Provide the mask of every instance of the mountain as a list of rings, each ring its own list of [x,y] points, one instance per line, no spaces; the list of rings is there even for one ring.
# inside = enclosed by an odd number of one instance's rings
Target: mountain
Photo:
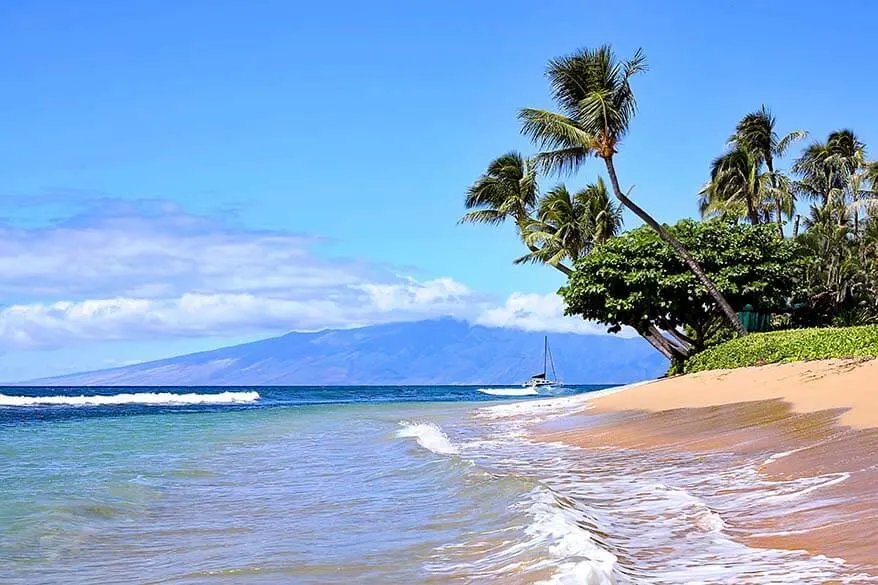
[[[294,333],[250,343],[123,367],[33,381],[28,384],[60,386],[117,385],[145,386],[182,385],[365,385],[518,384],[542,369],[543,333],[477,326],[449,318],[379,325],[347,330],[329,330],[313,333]],[[600,335],[551,334],[549,340],[559,378],[566,383],[625,383],[654,377],[664,373],[667,361],[643,340]]]

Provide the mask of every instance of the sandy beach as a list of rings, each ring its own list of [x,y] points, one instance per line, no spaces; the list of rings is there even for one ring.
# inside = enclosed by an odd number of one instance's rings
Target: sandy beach
[[[583,413],[547,428],[542,437],[591,449],[613,446],[641,451],[654,450],[693,453],[693,473],[698,473],[698,461],[714,452],[731,453],[755,463],[760,482],[802,486],[800,490],[780,496],[769,491],[748,500],[739,485],[725,495],[748,503],[723,514],[728,533],[750,546],[803,550],[842,559],[863,573],[878,574],[878,531],[873,530],[878,518],[878,360],[829,360],[706,372],[656,381],[592,399]]]

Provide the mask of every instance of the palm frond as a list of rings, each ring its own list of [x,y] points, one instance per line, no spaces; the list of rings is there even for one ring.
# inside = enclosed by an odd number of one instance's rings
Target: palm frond
[[[782,156],[786,153],[790,146],[796,142],[803,140],[808,136],[808,132],[803,130],[796,130],[791,132],[790,132],[778,141],[775,147],[775,156]]]
[[[545,173],[571,174],[577,170],[593,153],[591,149],[580,147],[571,147],[541,152],[534,157],[535,162]]]
[[[458,222],[459,223],[474,223],[494,225],[498,225],[503,223],[507,219],[507,215],[497,210],[491,209],[479,210],[469,212],[462,216]]]
[[[540,148],[559,149],[582,149],[590,151],[594,148],[596,138],[580,127],[576,121],[569,117],[556,113],[543,110],[525,108],[520,111],[519,118],[522,122],[521,130],[524,135],[532,139]]]

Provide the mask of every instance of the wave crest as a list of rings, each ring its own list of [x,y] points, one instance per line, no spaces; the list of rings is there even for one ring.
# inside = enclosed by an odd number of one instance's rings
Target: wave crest
[[[495,396],[530,396],[539,394],[535,388],[529,387],[522,387],[518,388],[512,387],[510,388],[479,388],[477,391],[484,394]]]
[[[396,436],[400,438],[415,438],[418,444],[422,447],[434,453],[449,455],[458,453],[459,449],[452,443],[448,437],[439,426],[433,423],[413,423],[404,421],[400,423],[403,428],[397,431]]]
[[[191,393],[181,394],[166,392],[155,393],[151,392],[133,393],[125,393],[110,395],[88,395],[20,396],[0,394],[0,406],[13,407],[44,406],[108,406],[136,404],[141,405],[182,405],[205,404],[227,404],[250,403],[259,400],[260,396],[258,392],[252,391],[235,392],[228,391],[220,393],[206,394]]]

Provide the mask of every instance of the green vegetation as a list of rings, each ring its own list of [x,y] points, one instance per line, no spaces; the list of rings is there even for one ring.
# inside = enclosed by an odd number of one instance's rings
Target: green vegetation
[[[647,70],[644,54],[639,50],[628,60],[618,60],[609,45],[550,60],[546,72],[557,111],[524,108],[520,112],[521,132],[532,140],[539,151],[530,157],[513,152],[497,158],[467,191],[465,222],[499,224],[511,219],[527,252],[515,261],[549,264],[566,275],[569,283],[559,291],[567,303],[567,313],[605,324],[611,333],[631,328],[672,361],[672,371],[681,371],[684,364],[716,363],[719,353],[762,343],[766,335],[716,346],[737,336],[750,338],[738,313],[754,310],[752,322],[783,329],[878,324],[878,162],[868,161],[866,146],[851,129],[832,131],[825,141],[814,141],[791,159],[788,172],[782,167],[785,157],[807,134],[803,129],[780,134],[774,117],[765,106],[746,115],[735,125],[726,149],[705,171],[707,182],[698,194],[701,222],[686,220],[670,226],[660,224],[622,189],[614,163],[637,110],[631,79]],[[543,193],[540,189],[541,174],[575,174],[593,158],[602,161],[609,177],[607,185],[600,177],[579,191],[560,184]],[[813,351],[778,348],[778,359],[811,359],[833,343],[825,342]],[[644,222],[645,226],[620,235],[623,208]],[[810,208],[803,214],[797,210],[805,203]]]
[[[840,328],[813,328],[752,334],[744,338],[739,338],[711,347],[688,360],[684,370],[689,373],[707,370],[745,367],[773,363],[838,358],[878,357],[878,326],[860,326]]]
[[[674,252],[650,229],[642,227],[607,241],[581,260],[560,293],[567,305],[567,313],[607,324],[613,332],[627,325],[645,337],[652,325],[670,333],[659,337],[659,350],[673,362],[681,363],[719,337],[726,337],[730,334],[711,297],[700,282]],[[805,250],[793,241],[778,238],[775,226],[735,224],[721,221],[700,222],[685,220],[669,228],[670,232],[690,250],[705,272],[726,298],[736,306],[751,305],[765,311],[774,310],[785,311],[805,264]]]

